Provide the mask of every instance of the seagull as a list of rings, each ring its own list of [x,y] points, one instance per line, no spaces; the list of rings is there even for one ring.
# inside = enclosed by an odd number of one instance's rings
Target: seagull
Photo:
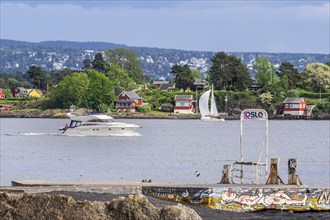
[[[194,175],[195,173],[196,177],[199,177],[200,176],[200,172],[196,170],[194,170]]]

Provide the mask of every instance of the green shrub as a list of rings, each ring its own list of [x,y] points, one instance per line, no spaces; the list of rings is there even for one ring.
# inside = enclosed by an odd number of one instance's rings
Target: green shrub
[[[329,113],[330,111],[330,102],[327,101],[323,101],[323,102],[317,104],[315,108],[313,110],[314,112],[318,112]]]
[[[142,106],[137,106],[136,109],[137,112],[146,113],[152,112],[151,111],[151,106],[149,105],[144,105]]]
[[[173,112],[174,109],[172,104],[168,103],[163,103],[160,108],[160,111],[165,112]]]

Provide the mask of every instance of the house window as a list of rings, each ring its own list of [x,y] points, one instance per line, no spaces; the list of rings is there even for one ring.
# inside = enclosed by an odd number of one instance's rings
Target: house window
[[[285,108],[289,108],[289,104],[285,104]]]
[[[178,106],[188,106],[188,102],[180,101],[182,102],[178,102],[177,105]]]

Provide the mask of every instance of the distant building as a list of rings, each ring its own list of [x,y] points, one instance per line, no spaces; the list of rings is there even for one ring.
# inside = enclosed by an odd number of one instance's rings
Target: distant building
[[[13,106],[9,105],[4,105],[0,104],[0,111],[3,110],[10,110],[14,107]]]
[[[256,81],[253,81],[248,87],[249,90],[259,90],[261,88],[260,84]]]
[[[128,111],[135,112],[137,106],[142,106],[143,102],[143,98],[139,97],[135,92],[131,91],[132,92],[126,92],[124,91],[120,93],[117,100],[116,101],[116,108],[121,111]]]
[[[153,85],[157,86],[155,87],[159,89],[160,88],[162,84],[169,84],[169,81],[165,81],[159,80],[161,81],[153,81]]]
[[[192,114],[195,112],[193,96],[191,95],[176,95],[174,99],[175,103],[174,108],[174,113],[181,113],[188,114]]]
[[[28,97],[28,89],[27,89],[23,87],[16,87],[16,88],[12,90],[12,93],[13,97],[19,98],[23,98]]]
[[[305,98],[289,98],[289,97],[285,99],[282,105],[283,113],[285,115],[299,116],[303,116],[306,108],[307,106],[307,102]]]
[[[40,90],[36,89],[27,89],[23,87],[16,87],[12,92],[13,96],[17,98],[22,98],[33,97],[38,98],[42,97],[43,93]]]
[[[0,88],[0,99],[5,99],[6,98],[6,94],[4,93],[3,89]]]
[[[196,86],[196,90],[200,92],[203,91],[205,86],[206,86],[206,81],[201,79],[195,79],[195,81],[193,85]]]
[[[153,85],[155,85],[157,89],[158,88],[159,90],[168,91],[173,91],[174,89],[174,83],[173,83],[169,81],[153,81]]]
[[[159,88],[160,90],[172,92],[174,89],[174,83],[165,83],[167,84],[163,83],[165,84],[161,84]]]
[[[28,89],[28,97],[33,97],[38,98],[42,97],[43,94],[41,90],[35,89]]]

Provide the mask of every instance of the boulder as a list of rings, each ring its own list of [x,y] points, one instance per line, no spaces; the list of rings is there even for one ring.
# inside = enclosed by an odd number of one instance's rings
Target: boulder
[[[147,219],[154,220],[198,220],[202,218],[193,210],[180,204],[175,206],[157,207],[148,201],[147,197],[141,194],[135,195],[130,195],[127,197],[118,197],[109,202],[93,201],[76,201],[71,196],[59,195],[35,194],[28,194],[0,193],[0,219],[7,220],[18,219],[79,219],[83,220],[87,219],[104,220],[143,220]]]

